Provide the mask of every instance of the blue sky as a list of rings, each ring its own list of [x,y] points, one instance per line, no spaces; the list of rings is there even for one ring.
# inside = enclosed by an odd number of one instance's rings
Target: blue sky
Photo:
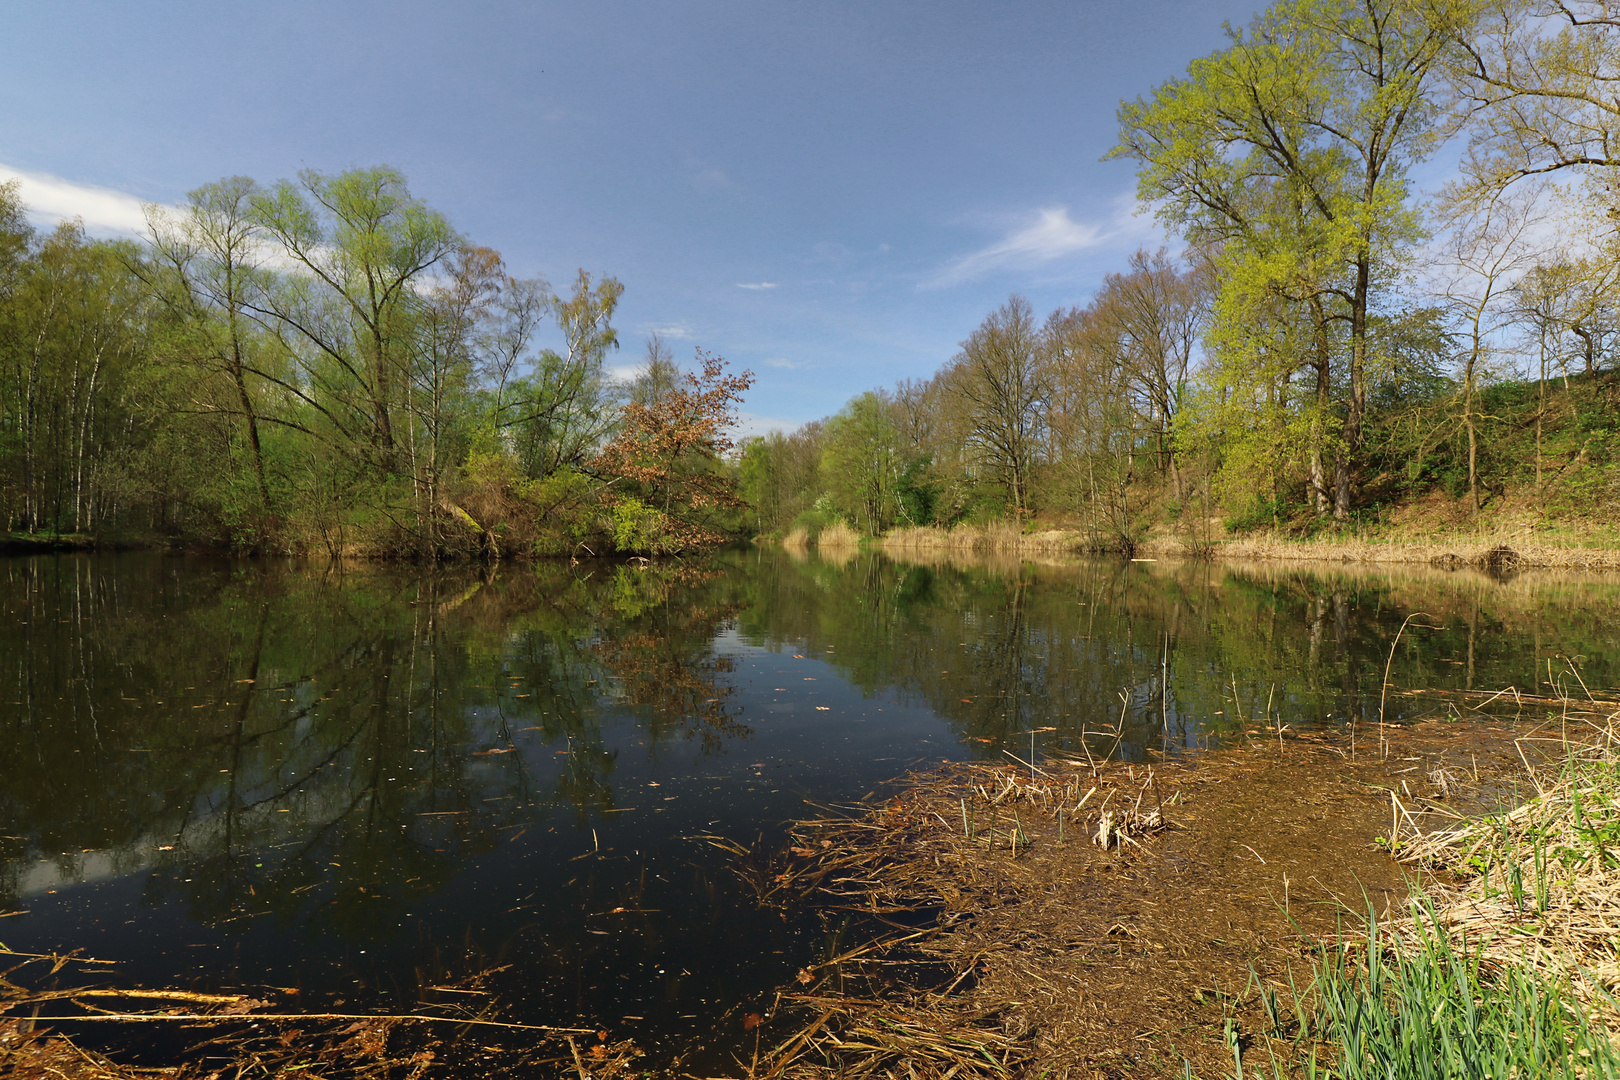
[[[231,174],[271,181],[300,171],[392,163],[471,240],[502,250],[514,272],[566,286],[579,266],[623,281],[618,364],[634,365],[649,331],[659,329],[684,361],[701,345],[758,374],[747,404],[749,428],[791,425],[833,412],[859,391],[931,374],[988,312],[1018,290],[1041,312],[1081,302],[1136,246],[1161,242],[1153,220],[1133,214],[1131,165],[1097,160],[1113,145],[1115,105],[1183,72],[1189,60],[1222,47],[1222,21],[1247,22],[1254,0],[1028,3],[735,3],[425,4],[411,3],[53,3],[9,4],[0,55],[0,178],[19,174],[40,218],[77,213],[98,233],[138,224],[138,199],[177,204],[192,187]]]

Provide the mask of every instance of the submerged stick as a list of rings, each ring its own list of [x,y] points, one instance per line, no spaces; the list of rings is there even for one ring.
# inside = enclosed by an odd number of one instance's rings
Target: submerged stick
[[[225,1015],[201,1013],[181,1014],[107,1013],[87,1016],[38,1016],[29,1018],[37,1023],[118,1022],[160,1022],[249,1023],[268,1020],[277,1021],[344,1020],[364,1021],[369,1020],[394,1022],[419,1021],[574,1034],[591,1034],[596,1030],[464,1018],[428,1016],[416,1014],[285,1013],[246,1013]],[[24,1002],[8,1003],[7,1008]]]

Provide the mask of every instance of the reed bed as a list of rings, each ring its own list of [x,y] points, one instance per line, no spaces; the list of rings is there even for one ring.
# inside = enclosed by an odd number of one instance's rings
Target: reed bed
[[[1587,547],[1534,541],[1519,533],[1446,540],[1432,538],[1368,540],[1349,538],[1300,539],[1244,538],[1191,542],[1184,537],[1155,537],[1136,542],[1129,553],[1146,558],[1208,558],[1263,561],[1324,562],[1346,564],[1422,564],[1446,570],[1473,568],[1504,577],[1529,569],[1557,569],[1595,571],[1620,571],[1620,547]],[[897,553],[960,552],[1071,555],[1119,552],[1120,542],[1078,531],[1054,529],[1025,534],[1013,523],[999,522],[982,525],[926,526],[891,530],[876,542],[882,549]]]
[[[1619,1032],[1620,1018],[1613,995],[1620,987],[1620,737],[1620,707],[1595,698],[1562,714],[1567,731],[1554,741],[1555,759],[1538,765],[1533,752],[1524,754],[1525,777],[1535,794],[1520,806],[1427,833],[1411,827],[1400,840],[1401,857],[1408,862],[1450,873],[1455,884],[1440,880],[1433,887],[1435,924],[1448,934],[1465,941],[1486,960],[1504,970],[1529,971],[1552,981],[1569,980],[1583,1004],[1602,1013]],[[1415,938],[1418,929],[1410,922],[1400,929]]]
[[[862,539],[861,534],[851,527],[841,518],[824,527],[816,536],[814,542],[818,549],[849,549],[858,548]]]
[[[1472,754],[1506,769],[1509,750],[1456,749],[1453,724],[1383,732],[1376,752],[1355,753],[1329,736],[1292,736],[1281,746],[1273,729],[1256,724],[1247,747],[1174,761],[1112,762],[1118,732],[1098,732],[1067,756],[947,765],[906,779],[899,793],[878,806],[849,808],[797,824],[788,848],[772,859],[734,849],[764,903],[817,905],[830,920],[854,920],[820,961],[803,969],[767,1012],[758,1052],[739,1067],[753,1078],[1143,1077],[1217,1076],[1255,1063],[1275,1041],[1280,1062],[1300,1060],[1319,1036],[1279,1013],[1292,969],[1323,940],[1342,940],[1342,913],[1371,899],[1379,910],[1405,904],[1409,884],[1386,850],[1372,841],[1389,830],[1389,787],[1405,777],[1414,756],[1425,763],[1411,790],[1437,799],[1443,794],[1430,774],[1453,775]],[[1221,1032],[1228,1023],[1238,1044],[1238,1059]]]
[[[1620,569],[1620,548],[1570,546],[1532,541],[1521,534],[1446,541],[1431,538],[1372,540],[1334,538],[1306,540],[1252,539],[1244,538],[1221,541],[1213,544],[1213,556],[1225,559],[1312,561],[1347,563],[1393,563],[1426,564],[1452,570],[1470,567],[1503,575],[1534,568],[1611,571]]]
[[[1012,946],[992,929],[969,930],[970,912],[993,896],[1010,903],[1050,873],[1045,855],[1065,846],[1106,851],[1139,846],[1167,827],[1154,770],[1122,766],[1110,772],[1069,760],[1034,768],[961,766],[943,771],[867,816],[828,816],[803,822],[794,830],[785,865],[773,868],[761,897],[797,902],[809,898],[828,910],[866,916],[879,931],[875,936],[799,973],[800,988],[779,995],[775,1012],[809,1021],[750,1063],[749,1075],[759,1077],[1003,1077],[1022,1074],[1043,1049],[1021,1003],[1000,993],[980,997],[959,992],[982,981],[984,958]],[[1097,940],[1105,949],[1115,946],[1103,928]],[[1032,966],[1023,971],[1038,982],[1048,981]]]
[[[921,552],[944,551],[990,553],[1011,552],[1049,554],[1072,554],[1088,550],[1086,540],[1079,534],[1058,529],[1025,534],[1015,523],[994,522],[981,525],[960,525],[949,528],[924,526],[893,529],[880,538],[879,546],[886,550],[901,552]]]
[[[764,903],[813,903],[860,926],[780,993],[744,1075],[772,1080],[886,1077],[1334,1077],[1350,1080],[1541,1077],[1588,1080],[1620,1074],[1612,1007],[1620,874],[1620,766],[1613,733],[1620,706],[1599,696],[1543,698],[1503,691],[1495,702],[1590,728],[1568,764],[1535,766],[1535,798],[1524,807],[1465,821],[1511,795],[1529,762],[1562,755],[1564,742],[1536,744],[1495,718],[1385,727],[1352,743],[1330,735],[1279,736],[1268,724],[1253,725],[1242,747],[1171,761],[1120,763],[1078,747],[1085,756],[951,765],[909,779],[889,801],[799,823],[786,852],[751,864]],[[1391,853],[1464,881],[1454,897],[1441,885],[1424,894]],[[1494,928],[1479,924],[1479,902],[1489,899]]]

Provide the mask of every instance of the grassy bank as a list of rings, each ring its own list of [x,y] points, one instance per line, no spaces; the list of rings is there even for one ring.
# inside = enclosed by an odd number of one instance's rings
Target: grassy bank
[[[1522,534],[1497,534],[1448,538],[1393,536],[1382,539],[1336,538],[1293,539],[1264,537],[1228,539],[1214,542],[1208,551],[1211,557],[1226,559],[1306,561],[1353,563],[1430,564],[1449,570],[1469,567],[1504,572],[1533,568],[1596,570],[1620,570],[1620,547],[1597,538],[1583,543],[1559,543],[1540,541]],[[1183,557],[1190,553],[1187,545],[1173,538],[1144,543],[1139,553],[1152,556]]]

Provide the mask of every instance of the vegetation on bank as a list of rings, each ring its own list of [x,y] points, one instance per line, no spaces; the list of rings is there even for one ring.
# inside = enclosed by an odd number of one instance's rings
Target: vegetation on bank
[[[636,377],[616,381],[603,365],[620,344],[612,320],[624,286],[584,272],[561,294],[541,279],[514,278],[496,251],[475,245],[415,196],[397,170],[371,167],[330,175],[311,171],[267,187],[237,176],[197,188],[177,213],[151,207],[145,242],[91,240],[76,221],[41,234],[29,225],[15,182],[0,186],[0,523],[28,539],[69,534],[248,551],[316,551],[434,557],[681,551],[736,534],[741,522],[732,471],[725,463],[736,406],[752,380],[701,351],[685,374],[656,336]]]
[[[1612,829],[1620,764],[1613,745],[1614,700],[1563,701],[1575,723],[1594,722],[1598,741],[1568,742],[1549,768],[1530,768],[1537,795],[1509,812],[1462,819],[1450,808],[1479,785],[1481,742],[1459,755],[1458,732],[1382,731],[1361,749],[1267,742],[1278,734],[1256,724],[1253,750],[1205,759],[1198,768],[1111,764],[1097,757],[945,768],[916,778],[901,794],[860,817],[803,822],[782,860],[756,866],[763,902],[803,892],[837,909],[876,912],[881,933],[807,969],[781,997],[772,1042],[749,1075],[880,1076],[901,1065],[921,1076],[1127,1075],[1395,1080],[1610,1076],[1620,1065],[1615,987]],[[1391,878],[1390,849],[1441,872],[1407,900]],[[1430,771],[1417,780],[1400,763],[1415,758]],[[1520,746],[1498,731],[1492,751]],[[1485,777],[1486,787],[1511,781],[1506,771]],[[1372,840],[1381,801],[1385,835]],[[1437,815],[1457,823],[1433,832]]]
[[[1620,67],[1620,44],[1606,6],[1593,0],[1543,7],[1510,0],[1372,1],[1280,0],[1230,35],[1228,45],[1120,110],[1116,157],[1136,163],[1139,197],[1186,244],[1180,256],[1140,250],[1084,304],[1041,315],[1016,294],[984,319],[933,377],[855,396],[837,415],[746,446],[742,474],[762,534],[814,533],[837,517],[870,537],[901,529],[1012,522],[1020,532],[1069,528],[1089,547],[1120,550],[1171,532],[1200,547],[1219,532],[1356,535],[1415,516],[1412,529],[1589,529],[1606,534],[1620,511],[1620,468],[1617,464],[1620,236],[1614,228],[1613,150],[1595,134],[1610,129],[1617,110],[1604,88]],[[1446,146],[1463,155],[1459,179],[1435,195],[1417,192],[1410,172]]]
[[[29,227],[15,187],[0,187],[0,518],[11,531],[136,536],[231,548],[441,556],[683,551],[747,533],[809,541],[838,520],[853,533],[1012,522],[1018,530],[1072,529],[1089,548],[1130,549],[1168,531],[1200,550],[1220,531],[1352,535],[1433,509],[1433,526],[1602,529],[1620,514],[1617,434],[1620,249],[1608,132],[1620,111],[1604,88],[1620,70],[1620,40],[1601,0],[1538,6],[1515,0],[1279,0],[1180,76],[1121,106],[1115,156],[1137,165],[1138,195],[1185,244],[1181,253],[1138,251],[1084,303],[1041,316],[1016,294],[979,324],[933,376],[857,395],[836,415],[732,449],[727,425],[749,381],[700,354],[685,377],[655,337],[639,376],[620,383],[603,364],[620,343],[612,319],[624,286],[582,271],[566,290],[511,275],[496,251],[471,243],[388,167],[302,175],[267,186],[235,176],[198,188],[177,214],[153,208],[145,241],[92,241],[72,222],[42,235]],[[1416,191],[1411,172],[1446,147],[1462,152],[1459,179],[1432,196]]]

